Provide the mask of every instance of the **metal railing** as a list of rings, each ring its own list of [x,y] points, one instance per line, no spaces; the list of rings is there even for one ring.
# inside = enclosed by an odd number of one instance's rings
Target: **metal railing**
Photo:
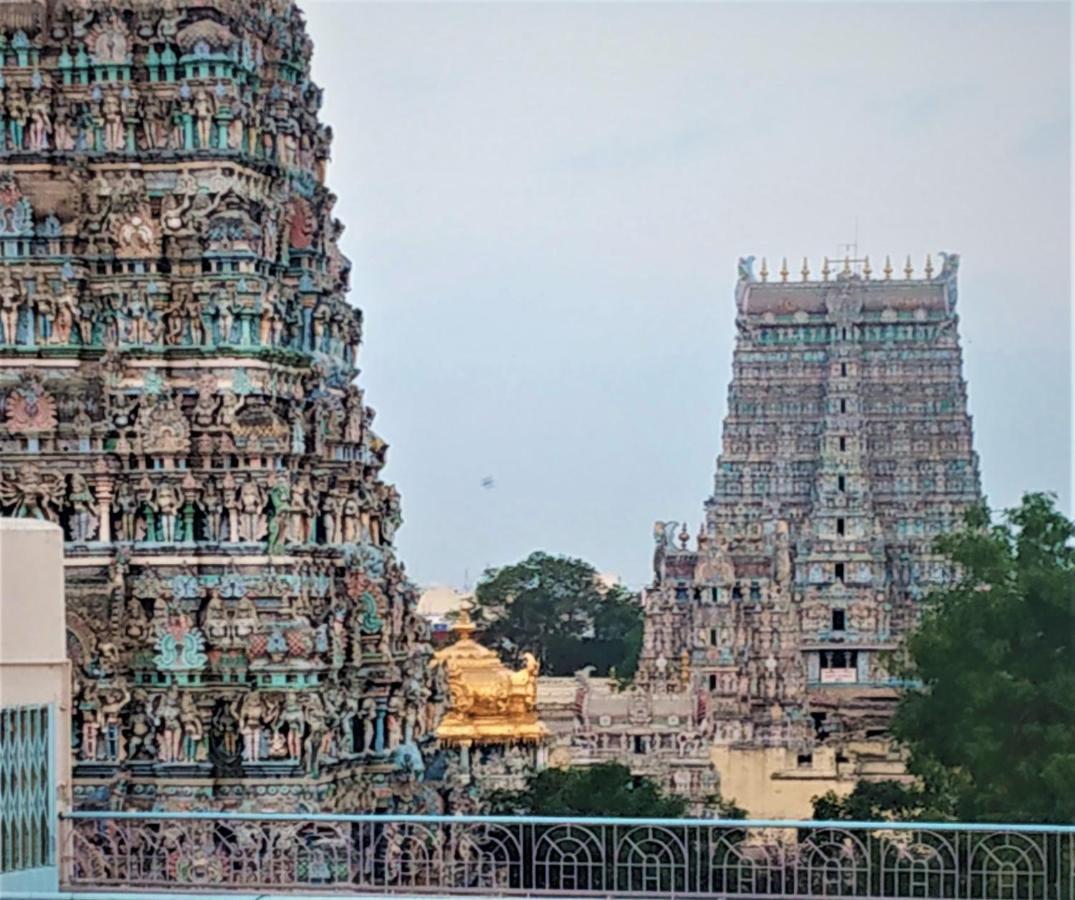
[[[563,819],[497,816],[406,816],[83,812],[65,817],[64,868],[68,890],[183,891],[302,893],[484,894],[537,896],[801,898],[904,898],[1004,900],[1075,900],[1075,826],[1038,826],[697,819]]]

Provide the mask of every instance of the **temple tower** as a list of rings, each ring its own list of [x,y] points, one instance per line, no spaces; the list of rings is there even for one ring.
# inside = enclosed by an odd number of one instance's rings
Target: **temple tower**
[[[868,260],[846,261],[838,273],[825,260],[820,279],[811,279],[804,260],[802,281],[789,281],[786,262],[775,282],[763,264],[760,280],[753,273],[752,258],[740,261],[733,374],[714,488],[695,547],[677,523],[657,523],[654,584],[645,594],[647,621],[639,679],[650,691],[693,691],[697,698],[695,723],[716,745],[731,748],[787,748],[807,767],[815,747],[836,747],[836,761],[857,742],[883,741],[900,684],[884,667],[884,657],[915,622],[924,596],[951,574],[931,549],[935,536],[960,527],[964,510],[982,500],[957,329],[957,255],[943,253],[939,272],[928,258],[923,277],[915,278],[909,260],[900,279],[888,263],[876,279]]]
[[[415,756],[432,736],[440,701],[425,673],[431,647],[416,612],[417,596],[392,548],[400,517],[398,493],[378,478],[387,451],[355,379],[363,316],[346,301],[350,266],[336,245],[343,226],[331,215],[335,196],[324,186],[331,131],[317,120],[322,93],[309,80],[310,44],[298,9],[288,0],[22,1],[0,7],[0,514],[51,520],[65,531],[68,647],[75,668],[74,741],[76,805],[372,810],[415,797]]]

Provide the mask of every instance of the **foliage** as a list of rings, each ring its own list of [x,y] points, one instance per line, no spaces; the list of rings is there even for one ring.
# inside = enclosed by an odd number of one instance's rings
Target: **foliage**
[[[486,570],[476,588],[473,615],[488,646],[499,646],[515,656],[530,650],[541,662],[543,675],[569,675],[586,666],[593,666],[597,675],[606,675],[613,666],[621,677],[634,674],[642,637],[642,610],[637,596],[620,586],[606,587],[598,581],[596,569],[584,561],[563,556],[554,556],[538,551],[517,564]]]
[[[819,797],[813,797],[813,811],[815,820],[879,821],[884,820],[912,821],[918,818],[930,818],[921,814],[927,802],[922,790],[916,786],[892,780],[875,782],[860,781],[849,795],[841,797],[831,790]]]
[[[924,793],[919,804],[966,821],[1069,823],[1075,816],[1075,525],[1058,512],[1051,497],[1032,493],[993,525],[985,508],[969,513],[965,530],[941,538],[937,545],[957,566],[958,578],[948,589],[932,594],[920,625],[905,643],[910,674],[923,686],[904,695],[893,722],[893,733],[909,752],[909,770],[919,778]]]
[[[547,768],[529,777],[525,789],[515,792],[496,792],[490,796],[491,812],[503,814],[570,817],[678,818],[685,814],[687,801],[684,797],[664,795],[658,785],[649,778],[632,775],[629,769],[617,762],[606,762],[589,767]]]

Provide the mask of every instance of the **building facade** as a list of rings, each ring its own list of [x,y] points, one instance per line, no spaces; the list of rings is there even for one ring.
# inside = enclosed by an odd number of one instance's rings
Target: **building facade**
[[[803,803],[829,785],[845,789],[859,777],[890,777],[901,770],[887,748],[887,727],[901,684],[886,665],[886,657],[917,620],[924,596],[951,575],[931,546],[936,536],[960,527],[964,511],[981,500],[977,457],[973,450],[956,310],[958,256],[942,254],[938,271],[928,258],[923,276],[915,278],[909,259],[900,278],[888,261],[876,278],[867,258],[834,271],[826,259],[819,279],[812,279],[804,260],[801,280],[790,280],[786,262],[772,280],[764,262],[758,278],[751,258],[740,260],[733,373],[714,488],[695,542],[679,523],[656,524],[653,586],[644,592],[646,628],[637,684],[646,692],[690,694],[693,725],[710,743],[724,793],[756,813],[808,812]],[[778,781],[802,783],[802,791],[785,784],[788,799],[782,809],[767,808]]]
[[[65,532],[68,652],[74,668],[74,801],[79,806],[322,809],[398,808],[418,745],[432,737],[440,702],[427,675],[428,630],[416,614],[417,595],[392,547],[401,520],[398,493],[379,478],[387,450],[355,378],[363,315],[346,301],[350,267],[337,245],[341,230],[324,177],[332,133],[317,118],[322,94],[309,80],[311,45],[298,10],[290,0],[124,0],[120,2],[25,0],[0,5],[0,514],[55,521]]]

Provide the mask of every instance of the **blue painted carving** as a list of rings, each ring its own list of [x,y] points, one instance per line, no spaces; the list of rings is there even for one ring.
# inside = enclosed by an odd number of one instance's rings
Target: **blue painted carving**
[[[238,599],[246,596],[247,590],[245,580],[242,576],[235,574],[227,574],[220,579],[219,588],[220,593],[223,598],[232,599]]]
[[[383,622],[378,615],[376,601],[372,594],[368,592],[363,592],[359,598],[359,602],[362,606],[361,628],[364,633],[379,633],[383,626]]]
[[[24,196],[20,196],[16,199],[12,199],[0,206],[0,237],[30,237],[34,234],[33,217],[33,209],[28,199]]]
[[[50,238],[58,237],[62,235],[62,230],[61,225],[57,217],[53,214],[49,214],[38,227],[37,231],[39,236]],[[64,265],[70,266],[69,262]]]
[[[176,599],[195,599],[199,596],[200,592],[199,580],[196,576],[187,574],[175,575],[171,580],[171,585],[172,591]]]
[[[269,654],[285,654],[288,649],[288,645],[281,630],[275,628],[267,640],[266,648]]]
[[[163,379],[160,373],[156,369],[151,369],[145,373],[143,381],[143,392],[150,395],[159,395],[163,389]]]
[[[203,668],[207,662],[207,656],[204,652],[205,643],[203,635],[197,628],[184,623],[174,628],[161,629],[155,644],[156,654],[153,662],[160,671],[183,671]]]

